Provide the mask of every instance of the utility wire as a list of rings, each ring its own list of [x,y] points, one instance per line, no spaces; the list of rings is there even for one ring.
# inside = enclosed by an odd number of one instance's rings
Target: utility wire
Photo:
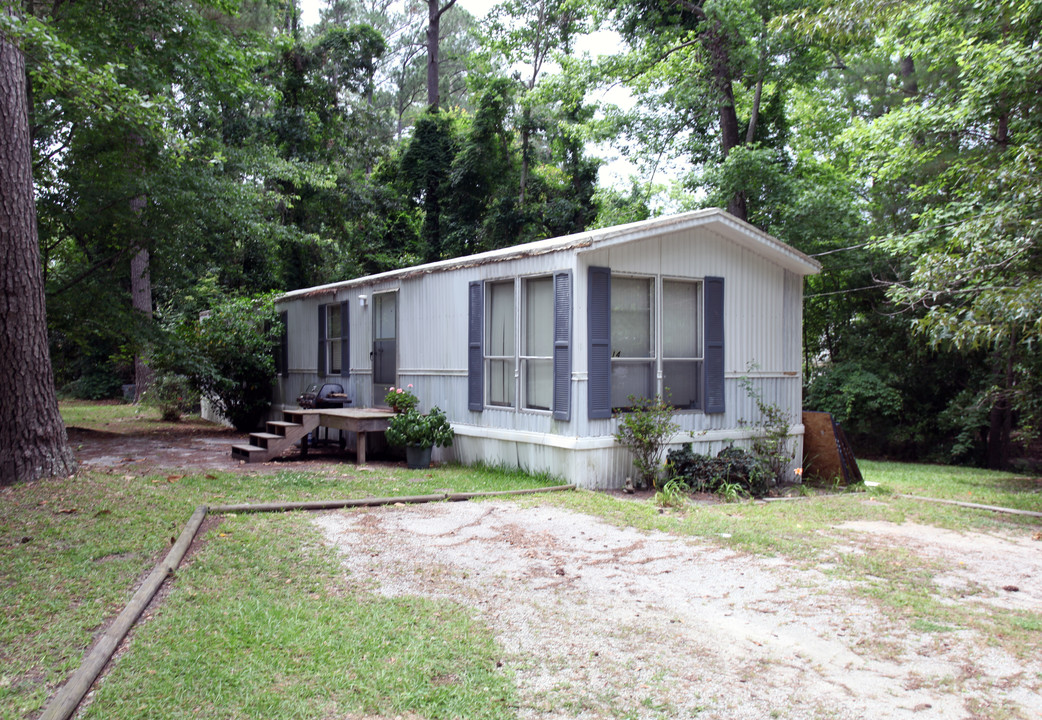
[[[808,299],[822,297],[847,294],[869,290],[878,289],[880,285],[874,285],[872,286],[868,286],[857,288],[833,291],[827,292],[817,293],[809,295],[805,295],[803,299]]]

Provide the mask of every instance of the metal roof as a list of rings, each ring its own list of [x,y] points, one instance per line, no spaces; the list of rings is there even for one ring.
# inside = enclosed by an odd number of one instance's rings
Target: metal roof
[[[341,289],[374,284],[397,278],[403,280],[423,275],[565,251],[586,252],[702,226],[743,247],[766,257],[781,266],[802,276],[819,273],[822,267],[819,262],[753,226],[718,208],[709,208],[547,239],[472,255],[449,259],[289,292],[279,297],[278,301],[331,293]]]

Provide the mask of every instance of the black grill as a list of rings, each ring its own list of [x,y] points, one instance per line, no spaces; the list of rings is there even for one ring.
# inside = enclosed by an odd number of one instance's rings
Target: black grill
[[[303,409],[317,409],[340,408],[350,404],[351,400],[347,397],[341,384],[327,383],[320,387],[316,384],[310,385],[305,392],[297,397],[298,405]]]

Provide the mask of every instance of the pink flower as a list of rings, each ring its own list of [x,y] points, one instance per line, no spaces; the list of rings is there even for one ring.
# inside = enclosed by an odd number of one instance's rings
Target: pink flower
[[[413,386],[412,384],[409,384],[408,387],[409,388],[411,389]]]
[[[400,394],[403,393],[403,389],[402,388],[398,388],[396,392]]]

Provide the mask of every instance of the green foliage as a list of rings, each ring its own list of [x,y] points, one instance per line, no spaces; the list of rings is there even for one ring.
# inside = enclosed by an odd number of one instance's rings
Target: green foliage
[[[637,477],[636,485],[646,487],[658,487],[662,452],[667,439],[680,428],[673,420],[675,409],[661,395],[654,398],[637,398],[630,396],[631,407],[628,411],[614,415],[618,422],[614,440],[632,453]]]
[[[411,392],[412,384],[408,384],[407,388],[398,387],[400,388],[391,387],[385,396],[384,401],[393,411],[399,413],[412,410],[418,405],[418,399],[416,395]]]
[[[62,387],[59,394],[63,397],[67,397],[85,400],[96,400],[122,398],[122,382],[121,378],[109,372],[103,367],[99,367]]]
[[[428,414],[421,414],[414,408],[410,408],[392,418],[386,433],[387,442],[395,446],[439,447],[452,446],[454,433],[444,413],[435,405]]]
[[[760,490],[759,485],[764,482],[769,486],[785,479],[786,471],[796,454],[789,435],[792,418],[779,405],[767,402],[759,391],[748,377],[741,377],[740,384],[757,406],[759,417],[757,421],[743,421],[743,424],[754,428],[755,432],[751,442],[751,454],[764,466],[771,470],[768,478],[755,478],[754,492]]]
[[[691,492],[691,488],[680,478],[670,477],[655,494],[655,502],[662,507],[671,507],[678,508],[683,506],[686,502],[686,496]]]
[[[164,347],[159,348],[151,366],[161,372],[179,373],[187,377],[193,387],[213,404],[214,408],[239,430],[245,432],[254,430],[266,414],[270,406],[275,370],[273,349],[279,341],[282,329],[274,305],[275,294],[253,297],[228,297],[214,300],[204,318],[182,316],[171,319],[172,332]]]
[[[900,394],[875,373],[858,361],[850,361],[827,366],[813,376],[809,383],[804,403],[808,409],[831,413],[836,421],[842,424],[848,432],[860,433],[874,431],[884,432],[887,425],[898,420],[902,409],[902,400]]]
[[[762,497],[775,482],[774,472],[766,460],[741,448],[730,446],[722,450],[714,457],[693,452],[691,443],[686,443],[681,447],[668,451],[666,465],[668,477],[697,492],[751,495],[757,497]]]
[[[179,374],[158,373],[153,376],[148,387],[142,395],[142,402],[146,405],[158,409],[162,420],[169,422],[178,422],[184,414],[191,412],[199,403],[199,393],[191,385],[188,378]]]

